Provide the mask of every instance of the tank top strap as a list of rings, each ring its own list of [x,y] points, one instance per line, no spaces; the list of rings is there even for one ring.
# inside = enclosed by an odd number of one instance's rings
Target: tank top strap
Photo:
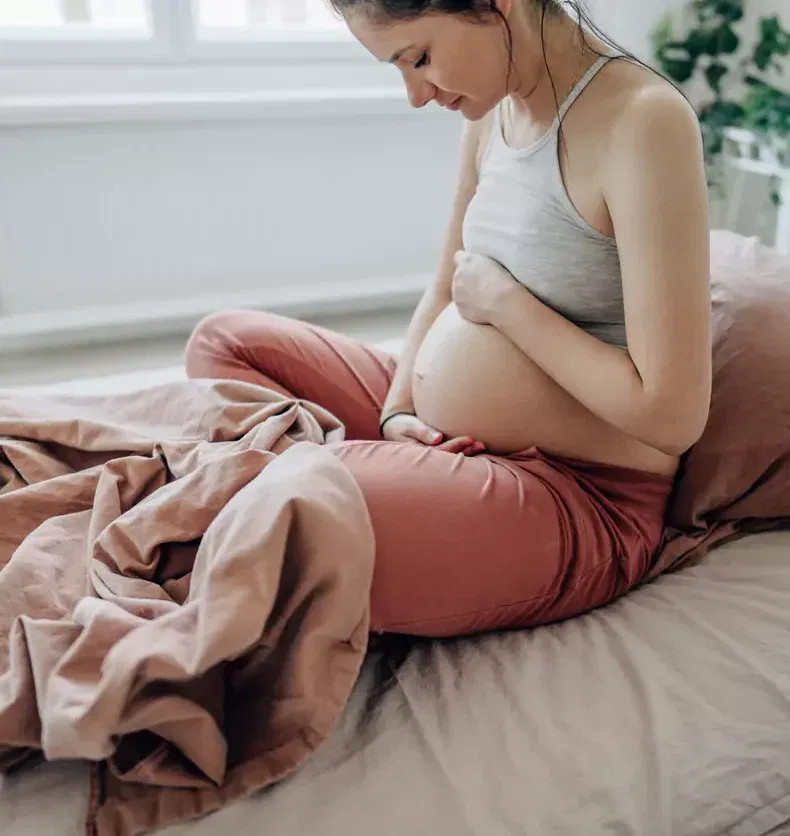
[[[617,56],[609,54],[599,57],[575,86],[569,95],[559,109],[557,118],[555,121],[555,126],[559,125],[575,102],[603,67]]]

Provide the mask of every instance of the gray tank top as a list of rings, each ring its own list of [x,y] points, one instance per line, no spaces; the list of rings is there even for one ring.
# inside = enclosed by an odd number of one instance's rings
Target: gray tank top
[[[615,239],[602,234],[589,225],[574,207],[565,189],[559,163],[559,123],[578,97],[602,68],[617,55],[598,59],[576,86],[561,107],[550,131],[527,149],[512,149],[504,140],[500,110],[495,112],[490,139],[480,167],[479,183],[464,220],[463,231],[464,247],[467,251],[485,255],[497,261],[544,303],[597,338],[615,346],[627,347],[620,261]]]

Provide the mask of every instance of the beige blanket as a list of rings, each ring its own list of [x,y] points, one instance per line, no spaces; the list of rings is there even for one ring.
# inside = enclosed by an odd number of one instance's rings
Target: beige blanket
[[[341,715],[366,652],[374,539],[364,500],[351,474],[321,443],[342,438],[343,428],[328,412],[242,383],[170,384],[152,391],[109,398],[0,398],[0,766],[5,772],[39,752],[49,759],[79,758],[96,761],[89,829],[100,836],[126,836],[204,814],[292,772],[323,742]]]

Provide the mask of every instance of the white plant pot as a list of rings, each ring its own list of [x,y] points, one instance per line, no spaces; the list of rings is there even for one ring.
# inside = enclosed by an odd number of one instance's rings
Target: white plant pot
[[[776,158],[781,167],[790,168],[790,138],[786,137],[774,136],[770,137],[770,142]]]
[[[751,131],[739,128],[730,128],[725,131],[726,143],[726,158],[730,166],[736,170],[758,174],[765,178],[777,178],[780,197],[780,205],[777,212],[776,223],[775,246],[783,253],[790,254],[790,140],[782,136],[763,137]],[[742,174],[736,181],[735,195],[731,197],[731,204],[728,208],[729,225],[733,226],[737,222],[738,212],[738,205],[744,182]]]

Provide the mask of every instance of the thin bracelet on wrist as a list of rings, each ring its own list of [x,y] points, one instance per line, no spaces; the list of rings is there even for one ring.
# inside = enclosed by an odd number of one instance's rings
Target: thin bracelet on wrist
[[[414,416],[415,414],[414,412],[406,411],[398,411],[393,413],[392,413],[382,420],[379,425],[379,435],[383,437],[383,431],[384,427],[389,420],[399,415],[405,415]]]

